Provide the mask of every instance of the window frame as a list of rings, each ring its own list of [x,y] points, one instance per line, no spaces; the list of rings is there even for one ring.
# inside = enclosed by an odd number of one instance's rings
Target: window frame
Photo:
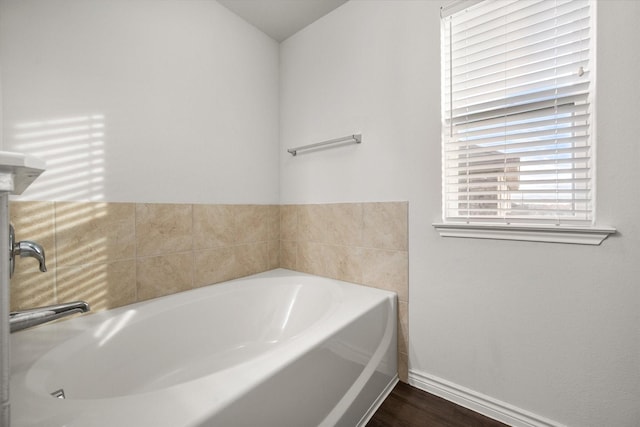
[[[590,121],[592,138],[590,142],[592,153],[591,179],[592,203],[591,213],[592,219],[591,224],[554,224],[544,220],[530,223],[488,222],[475,221],[471,218],[457,221],[446,220],[446,212],[445,203],[447,203],[445,164],[445,122],[442,122],[443,129],[441,142],[442,156],[442,222],[436,222],[432,224],[436,231],[443,237],[473,238],[488,239],[562,243],[576,244],[599,245],[610,235],[616,233],[615,227],[605,226],[596,226],[595,167],[595,118]],[[484,0],[455,0],[442,7],[440,12],[449,16],[475,4],[479,3]],[[590,8],[592,40],[590,44],[590,60],[595,64],[596,60],[595,37],[597,33],[596,26],[596,5],[594,1],[590,0]],[[595,117],[596,78],[594,74],[591,80],[590,92],[592,117]],[[448,96],[444,92],[444,78],[440,96]],[[440,60],[444,61],[443,54]]]

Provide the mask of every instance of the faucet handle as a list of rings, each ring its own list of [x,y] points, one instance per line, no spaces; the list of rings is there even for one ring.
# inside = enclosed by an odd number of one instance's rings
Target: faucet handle
[[[45,253],[44,248],[38,244],[34,242],[30,241],[21,241],[16,243],[14,247],[14,254],[23,257],[33,257],[37,259],[39,263],[39,268],[41,272],[47,272],[45,257]]]
[[[15,265],[15,257],[19,255],[22,257],[32,257],[37,259],[39,263],[39,268],[41,272],[47,272],[46,263],[46,258],[44,248],[36,242],[28,241],[22,241],[15,243],[15,234],[13,226],[10,225],[9,239],[10,249],[10,278],[13,274]]]

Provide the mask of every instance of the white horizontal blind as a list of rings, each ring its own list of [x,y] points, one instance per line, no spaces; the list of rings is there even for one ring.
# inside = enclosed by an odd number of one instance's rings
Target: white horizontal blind
[[[590,3],[585,0],[485,0],[457,13],[442,18],[442,33],[444,220],[454,222],[590,224],[593,220],[592,180],[593,170],[590,134],[593,62],[590,58]]]

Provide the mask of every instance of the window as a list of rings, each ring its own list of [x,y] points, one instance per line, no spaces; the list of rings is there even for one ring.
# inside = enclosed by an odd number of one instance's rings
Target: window
[[[594,222],[593,177],[593,88],[595,63],[592,59],[591,6],[588,0],[486,0],[455,2],[450,8],[443,8],[442,28],[443,214],[445,224],[480,224],[527,227],[544,226],[548,229],[557,226],[591,228]]]

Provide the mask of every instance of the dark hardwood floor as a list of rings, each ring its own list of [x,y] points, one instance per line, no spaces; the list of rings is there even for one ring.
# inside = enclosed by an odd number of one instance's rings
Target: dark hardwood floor
[[[509,427],[506,425],[441,398],[401,382],[399,382],[368,423],[366,427]]]

